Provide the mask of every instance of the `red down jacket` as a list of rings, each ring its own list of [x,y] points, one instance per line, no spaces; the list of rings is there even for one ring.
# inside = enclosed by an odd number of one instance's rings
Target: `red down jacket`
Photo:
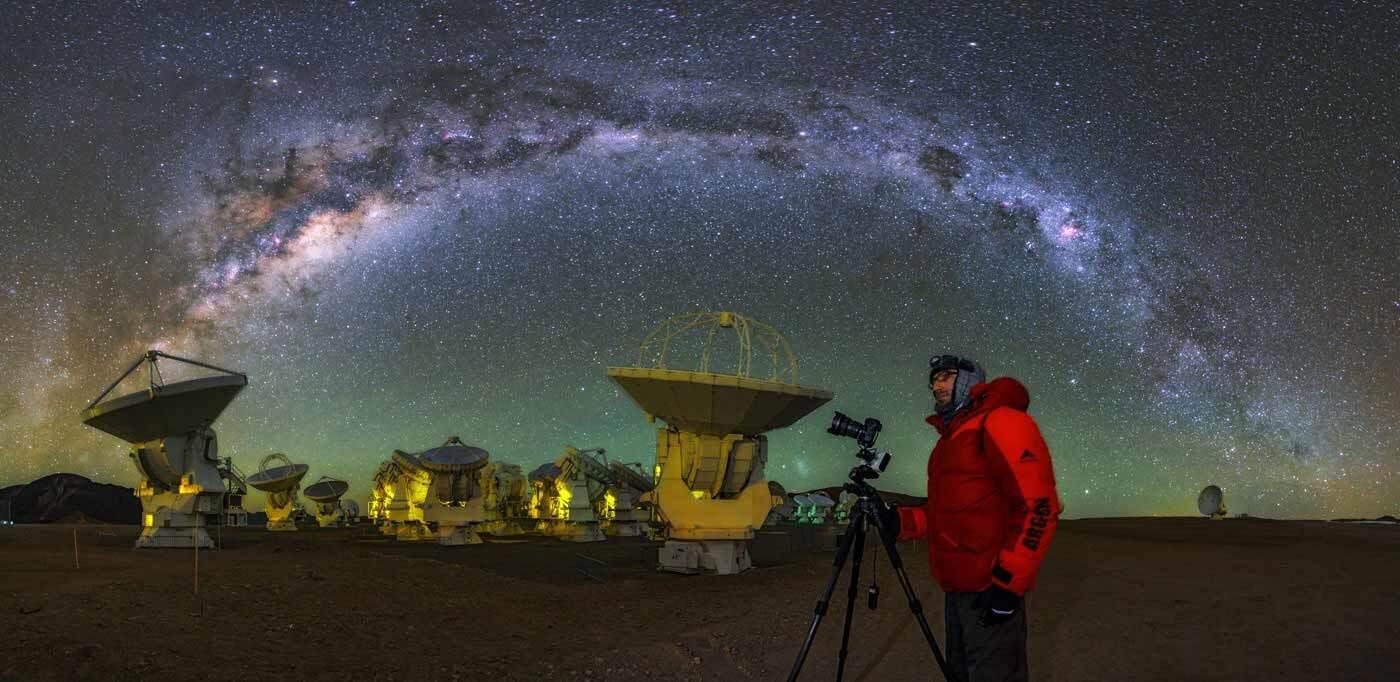
[[[1030,400],[1025,387],[1015,379],[1004,377],[971,388],[972,403],[946,424],[936,414],[926,419],[941,434],[928,461],[928,499],[925,507],[899,507],[901,526],[899,540],[927,539],[931,573],[944,592],[979,592],[994,584],[1022,596],[1034,587],[1036,573],[1048,551],[1062,506],[1058,497],[1050,454],[1034,420],[1025,412]]]

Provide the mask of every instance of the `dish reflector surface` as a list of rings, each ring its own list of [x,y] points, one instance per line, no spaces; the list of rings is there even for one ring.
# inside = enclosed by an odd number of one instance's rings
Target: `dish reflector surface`
[[[1203,516],[1212,516],[1219,511],[1223,497],[1223,493],[1219,487],[1215,485],[1211,485],[1204,488],[1198,497],[1198,509]]]
[[[330,479],[316,482],[302,491],[303,496],[315,502],[323,502],[327,503],[336,501],[349,489],[346,481]]]
[[[644,411],[683,431],[716,435],[735,433],[751,435],[789,426],[832,399],[832,392],[777,382],[730,375],[652,368],[614,367],[607,370],[607,375],[623,388]]]
[[[211,424],[224,410],[247,384],[246,375],[228,375],[202,378],[168,384],[121,396],[98,404],[81,413],[84,424],[103,431],[131,443],[142,443],[168,436],[186,433]]]
[[[308,464],[290,464],[260,471],[247,477],[246,482],[253,487],[265,492],[281,492],[295,487],[310,469]]]

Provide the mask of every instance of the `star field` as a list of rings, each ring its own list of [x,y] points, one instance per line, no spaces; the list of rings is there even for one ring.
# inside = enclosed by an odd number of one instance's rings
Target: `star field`
[[[960,352],[1024,383],[1053,454],[1067,516],[1190,514],[1202,486],[1220,484],[1232,511],[1282,518],[1395,514],[1400,481],[1400,120],[1399,9],[1384,3],[1351,3],[1324,11],[1247,5],[1156,14],[992,6],[708,3],[702,8],[554,3],[332,3],[304,7],[255,3],[214,10],[180,4],[12,4],[0,33],[0,122],[10,139],[0,157],[0,363],[0,486],[63,470],[134,486],[125,444],[81,424],[77,413],[147,347],[247,372],[251,385],[216,424],[223,450],[249,472],[271,451],[348,482],[362,504],[375,466],[395,448],[419,452],[453,435],[530,470],[572,444],[650,463],[655,440],[639,409],[605,378],[605,366],[632,364],[643,336],[671,314],[730,309],[777,326],[797,350],[800,383],[834,391],[834,402],[770,439],[769,476],[793,490],[836,484],[853,463],[851,443],[825,434],[833,409],[885,423],[880,445],[896,456],[882,486],[920,495],[929,447],[927,357]]]

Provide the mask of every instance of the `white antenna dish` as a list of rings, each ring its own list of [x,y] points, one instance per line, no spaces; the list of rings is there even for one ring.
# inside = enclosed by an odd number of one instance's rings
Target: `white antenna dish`
[[[796,510],[794,504],[790,501],[786,489],[780,482],[771,479],[767,482],[772,501],[772,507],[764,522],[765,527],[775,526],[784,521],[791,521]]]
[[[629,467],[621,461],[614,461],[609,464],[609,468],[616,479],[634,489],[643,492],[651,491],[656,486],[649,475]]]
[[[609,536],[638,537],[646,535],[651,511],[642,504],[642,498],[656,487],[651,477],[644,472],[644,464],[637,462],[626,463],[618,459],[607,463],[606,494],[601,504],[601,513],[604,518],[604,533]]]
[[[528,477],[530,481],[535,482],[553,481],[560,475],[561,471],[559,467],[553,462],[548,462],[539,466],[530,473]]]
[[[493,461],[481,469],[480,480],[484,493],[485,521],[479,525],[479,532],[500,536],[521,535],[526,532],[521,522],[530,517],[527,509],[531,496],[531,486],[519,465]]]
[[[454,435],[440,446],[420,453],[416,458],[421,468],[429,475],[428,493],[423,508],[423,523],[436,528],[438,543],[442,545],[479,544],[483,542],[476,531],[476,526],[486,520],[483,491],[480,480],[481,471],[489,462],[489,453],[481,448],[467,445]]]
[[[291,516],[295,510],[297,494],[302,479],[310,467],[305,464],[293,464],[283,453],[274,453],[263,458],[260,463],[259,471],[247,477],[247,484],[266,493],[267,501],[265,512],[268,518],[267,529],[274,531],[296,531],[296,525]],[[269,467],[272,463],[281,461],[282,465]]]
[[[334,503],[348,491],[348,482],[324,476],[303,491],[304,496],[314,502],[321,503]]]
[[[247,375],[153,350],[147,351],[80,413],[83,423],[132,444],[130,455],[142,477],[135,494],[142,502],[142,532],[135,547],[214,547],[214,543],[205,529],[207,516],[220,516],[227,487],[220,472],[216,434],[210,426],[248,383]],[[163,358],[222,373],[218,375],[166,384],[158,365]],[[103,402],[104,398],[145,363],[148,368],[148,388]]]
[[[382,533],[403,541],[419,541],[431,539],[431,534],[423,520],[431,474],[423,468],[418,456],[395,449],[388,461],[382,463],[374,477],[374,485],[370,499],[370,514],[376,519]]]
[[[532,474],[538,493],[536,499],[540,522],[536,529],[557,538],[572,542],[592,542],[605,540],[602,524],[608,520],[600,511],[600,506],[606,509],[606,496],[610,490],[632,490],[617,477],[614,469],[595,459],[594,454],[604,456],[606,451],[602,448],[581,449],[566,444],[563,454],[554,460],[551,467],[539,467]],[[628,534],[641,534],[641,528],[637,526],[628,530]],[[630,502],[625,505],[631,511]]]
[[[353,500],[342,500],[340,504],[344,517],[344,524],[348,526],[355,524],[360,514],[360,508],[358,503]]]
[[[346,481],[322,476],[321,479],[304,489],[302,494],[316,504],[316,518],[319,526],[323,528],[334,527],[340,527],[346,525],[346,515],[339,500],[347,492],[349,485]]]
[[[212,423],[248,383],[245,375],[230,375],[195,379],[154,387],[147,390],[125,395],[88,408],[82,414],[84,423],[134,444],[158,439],[166,435],[191,431]]]
[[[442,446],[428,450],[418,455],[418,459],[422,468],[437,474],[456,474],[474,471],[484,466],[489,458],[489,453],[483,449],[464,445],[457,437],[452,437]]]
[[[1209,485],[1200,492],[1197,503],[1200,513],[1215,520],[1223,519],[1226,515],[1226,509],[1222,490],[1217,485]]]
[[[274,453],[263,460],[261,465],[265,467],[270,458],[280,458],[288,463],[284,465],[271,468],[262,468],[256,473],[247,478],[247,483],[257,489],[267,492],[282,492],[296,487],[310,468],[305,464],[292,464],[282,453]]]

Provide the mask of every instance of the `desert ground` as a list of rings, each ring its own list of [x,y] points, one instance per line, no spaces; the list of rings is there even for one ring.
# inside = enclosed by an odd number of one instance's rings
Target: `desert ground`
[[[365,527],[273,533],[260,529],[225,529],[225,548],[200,552],[196,595],[194,550],[132,550],[136,527],[85,524],[0,527],[0,681],[24,680],[764,680],[785,679],[831,568],[831,552],[775,534],[754,551],[760,566],[738,577],[656,573],[654,545],[637,539],[578,545],[544,538],[461,547],[395,543]],[[1038,680],[1400,680],[1400,527],[1254,519],[1124,518],[1063,521],[1029,604],[1031,675]],[[873,613],[858,599],[846,679],[892,681],[941,679],[884,557],[878,557],[882,602]],[[843,575],[801,680],[834,679],[847,583]],[[930,580],[922,545],[903,544],[902,553],[941,645],[942,597]],[[867,552],[863,576],[875,559]]]

